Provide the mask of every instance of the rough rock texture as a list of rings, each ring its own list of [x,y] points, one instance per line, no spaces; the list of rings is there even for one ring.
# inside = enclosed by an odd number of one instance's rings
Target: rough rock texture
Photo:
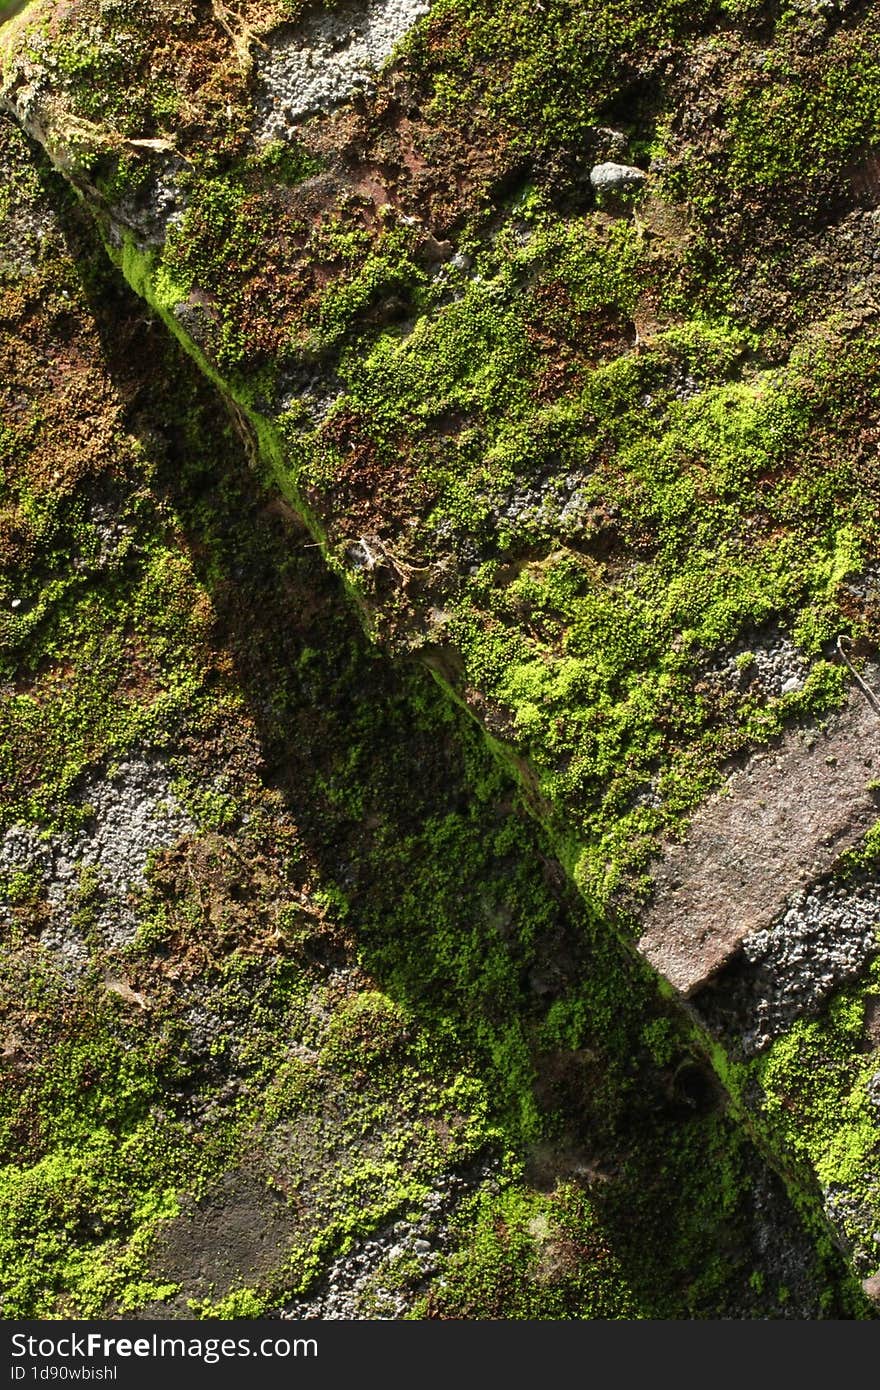
[[[265,54],[257,62],[256,75],[262,91],[258,106],[257,136],[262,140],[285,138],[307,116],[330,109],[373,85],[375,75],[392,53],[399,41],[431,8],[428,0],[346,0],[325,13],[320,10],[307,16],[301,23],[268,35]]]
[[[4,827],[78,835],[70,792],[148,747],[169,761],[195,828],[151,867],[133,941],[101,943],[99,891],[86,881],[74,924],[90,954],[72,1010],[46,1005],[31,1043],[18,1001],[49,961],[39,867],[10,872],[9,1070],[7,1245],[11,1307],[32,1311],[159,1308],[181,1316],[189,1281],[207,1315],[300,1305],[331,1267],[348,1289],[346,1258],[458,1174],[502,1156],[512,1177],[498,1192],[476,1183],[417,1311],[438,1316],[808,1315],[871,1311],[829,1253],[829,1231],[862,1283],[880,1271],[876,1090],[880,974],[871,943],[870,890],[828,900],[826,882],[873,884],[879,852],[869,780],[876,726],[841,651],[862,671],[880,642],[877,293],[880,118],[880,16],[873,5],[542,0],[450,0],[427,7],[107,0],[39,0],[0,33],[0,104],[44,153],[7,140],[5,307],[3,461]],[[717,977],[718,1000],[740,966],[759,980],[741,1032],[671,998]],[[208,1252],[228,1208],[266,1204],[268,1261],[241,1237],[211,1290]],[[144,1158],[137,1204],[113,1203],[120,1179],[94,1121],[124,1115],[127,1141]],[[774,1200],[804,1216],[783,1283],[778,1254],[787,1225],[745,1200],[763,1163],[786,1176]],[[216,404],[177,395],[182,376],[154,347],[174,335],[229,408],[236,444]],[[316,599],[323,567],[342,579],[375,651]],[[95,1226],[56,1177],[74,1155],[101,1196]],[[604,165],[648,171],[637,198],[600,195],[590,172]],[[93,240],[46,172],[43,155],[74,189],[109,255],[100,273]],[[35,1218],[54,1233],[36,1267],[23,1253]],[[83,1079],[73,1115],[58,1109],[64,1067]],[[119,273],[155,320],[147,349]],[[242,501],[242,454],[270,493]],[[61,220],[40,242],[47,189]]]
[[[751,691],[756,688],[759,695],[765,698],[778,698],[799,691],[805,683],[809,669],[808,664],[791,639],[777,628],[743,634],[729,651],[724,653],[721,658],[708,666],[704,678],[713,685],[718,683],[731,692]]]
[[[100,893],[101,905],[91,926],[98,928],[108,945],[123,946],[133,938],[137,922],[129,896],[144,884],[148,857],[170,847],[195,827],[170,789],[167,769],[142,758],[122,763],[109,779],[85,785],[79,798],[86,818],[79,833],[41,834],[26,826],[13,823],[0,838],[0,874],[37,874],[49,908],[49,921],[40,934],[42,943],[81,965],[89,958],[86,943],[72,921],[84,873],[89,875],[91,891]],[[11,912],[0,902],[0,922],[10,923]]]
[[[443,1185],[428,1194],[417,1217],[396,1222],[376,1231],[331,1265],[311,1298],[294,1302],[280,1312],[284,1320],[342,1319],[366,1318],[386,1320],[403,1317],[412,1303],[414,1293],[426,1291],[443,1258],[455,1244],[455,1233],[450,1217],[473,1184],[452,1173]],[[491,1173],[482,1176],[491,1184]]]
[[[825,729],[785,734],[778,747],[752,758],[695,815],[681,843],[669,848],[653,878],[654,904],[647,910],[638,949],[682,994],[690,994],[719,969],[743,941],[768,929],[793,893],[825,875],[840,855],[861,840],[876,818],[877,751],[880,717],[857,688],[842,712],[831,719]]]
[[[743,1055],[754,1056],[787,1031],[797,1019],[818,1015],[824,1002],[843,985],[860,977],[880,946],[880,884],[875,876],[860,875],[853,881],[824,880],[791,897],[772,925],[745,938],[739,954],[705,991],[696,993],[694,1003],[714,1031],[723,1035],[728,1046],[742,1049]]]
[[[617,200],[628,200],[643,190],[648,176],[638,167],[610,162],[604,162],[593,167],[590,171],[590,184],[595,192],[600,203],[605,206],[611,205]]]

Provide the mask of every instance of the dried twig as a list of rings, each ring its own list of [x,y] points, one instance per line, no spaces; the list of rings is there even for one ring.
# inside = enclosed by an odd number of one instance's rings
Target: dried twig
[[[836,645],[839,655],[864,694],[875,713],[880,717],[880,700],[857,670],[844,649],[843,643],[850,640],[839,634]]]
[[[268,47],[245,21],[225,4],[225,0],[212,0],[212,10],[216,21],[231,39],[237,55],[246,67],[250,61],[250,48],[253,43],[268,52]]]
[[[397,554],[383,541],[378,537],[374,535],[368,537],[360,535],[355,543],[360,549],[365,558],[365,568],[372,572],[383,560],[392,567],[402,581],[407,582],[414,574],[431,572],[434,566],[428,565],[415,565],[403,559]]]

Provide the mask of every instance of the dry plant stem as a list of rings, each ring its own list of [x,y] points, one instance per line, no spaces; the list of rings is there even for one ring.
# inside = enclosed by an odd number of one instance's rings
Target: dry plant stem
[[[880,717],[880,701],[864,679],[855,668],[852,662],[845,652],[843,644],[846,639],[840,635],[837,640],[837,650],[841,658],[865,696],[875,713]]]

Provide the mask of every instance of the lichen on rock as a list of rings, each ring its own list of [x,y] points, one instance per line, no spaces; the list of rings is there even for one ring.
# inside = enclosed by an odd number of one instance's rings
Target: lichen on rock
[[[296,24],[269,34],[264,42],[265,51],[257,56],[255,73],[262,90],[258,106],[257,137],[268,142],[288,137],[306,117],[328,110],[369,89],[375,76],[410,29],[430,11],[429,0],[349,0],[328,10],[315,9]]]
[[[119,1218],[116,1255],[74,1280],[61,1259],[16,1287],[17,1309],[182,1307],[188,1288],[204,1315],[290,1308],[465,1316],[762,1316],[796,1285],[799,1314],[869,1311],[852,1281],[876,1276],[873,1059],[875,829],[873,665],[878,637],[876,217],[880,95],[877,14],[868,7],[544,2],[316,5],[249,0],[240,7],[40,0],[0,34],[3,107],[44,153],[28,148],[5,117],[9,381],[3,401],[5,693],[13,771],[5,804],[7,918],[25,972],[47,961],[59,856],[86,875],[72,920],[87,969],[75,990],[101,988],[109,1057],[123,1006],[146,1033],[165,1008],[203,1085],[189,1109],[172,1065],[159,1073],[174,1157],[144,1175],[147,1224]],[[386,1236],[456,1189],[435,1271],[401,1234],[400,1296],[390,1289]],[[767,1265],[745,1293],[742,1261],[695,1277],[701,1227]],[[117,846],[108,837],[127,772],[158,767]],[[675,1187],[688,1235],[662,1252],[652,1211]],[[629,1201],[646,1226],[641,1271],[617,1217]],[[700,1196],[686,1174],[712,1153],[726,1190]],[[212,1289],[209,1257],[228,1209],[236,1232]],[[185,1179],[206,1115],[218,1138]],[[828,1255],[828,1222],[850,1253],[850,1275]],[[261,1214],[264,1257],[245,1238],[249,1211]],[[101,892],[127,902],[112,930]],[[78,210],[43,164],[44,155],[78,195]]]

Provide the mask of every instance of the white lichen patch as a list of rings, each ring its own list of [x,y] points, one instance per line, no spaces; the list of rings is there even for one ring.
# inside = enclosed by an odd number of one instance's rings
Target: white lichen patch
[[[360,1241],[330,1265],[317,1289],[308,1297],[299,1299],[280,1311],[282,1320],[346,1320],[355,1319],[394,1320],[404,1317],[415,1295],[424,1290],[455,1243],[453,1220],[459,1201],[478,1190],[498,1191],[497,1164],[489,1158],[465,1175],[452,1173],[445,1175],[425,1198],[419,1214],[388,1223]]]
[[[146,865],[151,852],[169,848],[195,827],[172,792],[167,767],[142,757],[121,763],[109,779],[95,780],[84,788],[80,800],[90,813],[82,830],[43,835],[32,826],[12,825],[0,840],[0,873],[6,880],[18,874],[36,875],[44,890],[49,918],[41,933],[41,941],[73,965],[86,962],[88,952],[81,925],[74,920],[86,880],[94,887],[94,926],[104,946],[121,947],[132,941],[137,925],[135,894],[144,885]],[[0,926],[11,917],[11,908],[0,899]]]
[[[753,994],[752,1016],[742,1038],[745,1055],[754,1055],[788,1030],[797,1018],[817,1013],[822,1003],[844,983],[859,976],[877,950],[880,925],[880,878],[866,878],[853,885],[830,880],[816,885],[792,899],[783,915],[768,929],[754,933],[743,942],[743,953],[749,972]]]
[[[290,130],[310,115],[333,109],[360,91],[369,90],[375,77],[403,37],[430,10],[430,0],[353,0],[310,14],[296,26],[279,29],[269,41],[269,53],[257,61],[257,76],[263,91],[258,105],[257,138],[267,141],[284,139]]]
[[[774,699],[800,690],[805,683],[809,670],[809,663],[786,634],[774,624],[756,633],[744,636],[731,648],[705,669],[704,676],[733,692],[739,693],[749,690]]]

